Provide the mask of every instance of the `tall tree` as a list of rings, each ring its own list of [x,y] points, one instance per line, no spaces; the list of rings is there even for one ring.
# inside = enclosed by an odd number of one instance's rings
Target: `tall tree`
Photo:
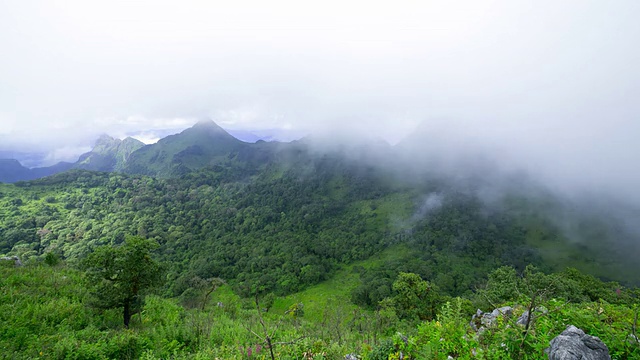
[[[161,285],[162,273],[160,264],[152,258],[152,251],[159,246],[153,241],[136,236],[126,237],[124,244],[117,246],[100,246],[83,261],[83,267],[86,272],[86,277],[92,289],[93,301],[94,305],[100,308],[123,308],[123,319],[125,327],[129,327],[131,316],[142,304],[144,294],[156,286]]]

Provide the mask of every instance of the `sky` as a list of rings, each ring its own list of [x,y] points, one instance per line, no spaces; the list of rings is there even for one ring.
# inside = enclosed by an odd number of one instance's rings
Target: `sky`
[[[70,160],[88,149],[102,132],[118,137],[133,135],[148,142],[190,126],[199,119],[207,116],[229,131],[253,131],[287,139],[315,132],[367,135],[383,138],[393,145],[421,127],[459,147],[480,144],[497,149],[513,162],[561,182],[632,191],[640,181],[638,165],[640,122],[640,4],[637,0],[489,1],[246,1],[170,1],[0,0],[0,151],[40,151],[47,154],[47,161]]]

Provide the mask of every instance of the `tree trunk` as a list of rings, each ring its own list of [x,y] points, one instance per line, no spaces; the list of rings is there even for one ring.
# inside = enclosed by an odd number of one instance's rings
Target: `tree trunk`
[[[132,314],[131,313],[131,301],[127,299],[124,303],[124,309],[123,313],[124,323],[125,328],[129,328],[129,325]]]
[[[275,358],[273,350],[273,346],[271,342],[271,338],[268,336],[266,336],[266,341],[268,345],[270,351],[270,355],[272,360],[275,360]]]

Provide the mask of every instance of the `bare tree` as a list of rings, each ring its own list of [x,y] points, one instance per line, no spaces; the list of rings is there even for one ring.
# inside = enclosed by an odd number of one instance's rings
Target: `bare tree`
[[[207,291],[203,300],[202,304],[201,309],[204,310],[211,294],[220,286],[226,284],[226,282],[222,279],[218,277],[214,277],[216,278],[210,278],[206,280],[207,286]]]
[[[249,327],[245,327],[247,330],[259,339],[265,344],[265,347],[269,349],[271,359],[275,360],[275,356],[273,350],[274,345],[288,345],[293,344],[305,338],[305,336],[298,338],[288,342],[274,342],[274,337],[282,321],[279,321],[273,329],[270,332],[267,326],[262,315],[263,310],[260,306],[259,299],[257,293],[254,298],[256,308],[258,316],[260,327],[261,325],[262,334],[258,334]]]

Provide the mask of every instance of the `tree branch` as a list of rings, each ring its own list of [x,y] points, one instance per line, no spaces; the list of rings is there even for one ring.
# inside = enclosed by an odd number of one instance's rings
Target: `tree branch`
[[[272,344],[276,345],[291,345],[296,343],[301,340],[306,338],[308,336],[302,336],[294,340],[287,342],[278,342]]]

